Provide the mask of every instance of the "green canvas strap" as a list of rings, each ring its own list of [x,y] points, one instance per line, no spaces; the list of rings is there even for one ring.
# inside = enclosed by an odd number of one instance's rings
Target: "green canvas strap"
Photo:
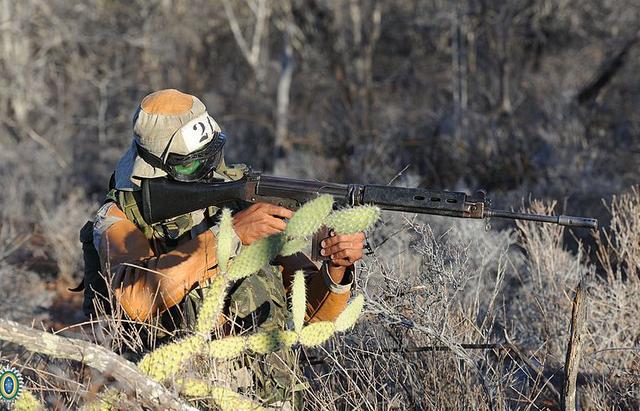
[[[139,192],[131,191],[117,191],[118,199],[117,201],[121,209],[127,218],[137,226],[144,234],[147,239],[151,239],[155,237],[154,229],[151,225],[147,224],[142,215],[140,207],[142,200]]]

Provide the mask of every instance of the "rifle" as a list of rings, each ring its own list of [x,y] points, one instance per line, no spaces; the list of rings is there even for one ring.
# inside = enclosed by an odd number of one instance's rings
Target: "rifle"
[[[269,176],[248,169],[241,179],[228,182],[198,183],[185,183],[162,178],[156,179],[145,179],[142,184],[143,216],[148,224],[152,224],[194,211],[212,206],[222,207],[239,201],[249,203],[265,202],[288,208],[295,211],[303,204],[323,194],[332,194],[336,206],[355,206],[368,204],[377,206],[384,210],[398,211],[463,218],[485,219],[493,217],[517,220],[524,220],[558,224],[564,226],[597,229],[598,223],[596,219],[563,215],[553,216],[515,212],[491,208],[490,201],[482,190],[471,196],[463,192],[442,191],[419,188],[407,188],[378,185],[345,184]],[[316,235],[312,244],[312,257],[316,262],[327,258],[319,255],[319,242],[329,235],[325,230]]]

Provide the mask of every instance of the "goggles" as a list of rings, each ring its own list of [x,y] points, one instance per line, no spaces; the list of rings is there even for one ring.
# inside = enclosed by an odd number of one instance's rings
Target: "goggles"
[[[138,144],[136,144],[137,153],[142,159],[153,167],[161,169],[174,179],[183,182],[193,182],[205,179],[220,163],[222,159],[223,149],[226,139],[225,135],[220,132],[214,132],[213,137],[210,142],[203,147],[187,155],[183,155],[172,153],[168,154],[166,161],[164,161]]]

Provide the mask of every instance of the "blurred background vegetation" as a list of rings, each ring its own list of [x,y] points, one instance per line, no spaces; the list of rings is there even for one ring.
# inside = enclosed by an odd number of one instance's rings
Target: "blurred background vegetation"
[[[113,166],[131,143],[131,117],[143,95],[162,88],[175,88],[200,96],[228,136],[227,161],[249,163],[253,168],[280,175],[345,182],[396,184],[455,190],[489,189],[496,206],[519,208],[534,199],[559,201],[555,211],[597,217],[607,227],[611,214],[606,208],[615,193],[628,192],[640,179],[640,4],[635,0],[335,0],[192,0],[86,0],[0,0],[0,284],[6,296],[0,302],[1,316],[27,322],[42,320],[56,329],[82,320],[79,297],[65,291],[81,279],[79,229],[102,201]],[[618,269],[596,262],[596,245],[587,232],[564,233],[567,243],[584,265],[602,276]],[[498,225],[489,232],[460,238],[510,237],[513,227]],[[522,295],[512,281],[505,298]],[[425,219],[446,231],[454,223]],[[532,254],[521,237],[521,249]],[[404,228],[415,234],[413,224]]]

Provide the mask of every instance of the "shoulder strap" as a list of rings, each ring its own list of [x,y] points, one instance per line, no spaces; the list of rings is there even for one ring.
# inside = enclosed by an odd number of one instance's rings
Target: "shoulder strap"
[[[117,202],[126,217],[138,227],[144,234],[147,239],[150,239],[154,237],[154,228],[146,222],[141,212],[142,196],[139,191],[124,191],[116,190]]]
[[[142,204],[143,200],[141,191],[129,191],[114,190],[113,196],[126,217],[140,229],[148,240],[155,239],[165,241],[169,247],[177,245],[177,239],[192,229],[192,218],[190,213],[165,221],[155,224],[149,224],[144,218],[142,211]]]

